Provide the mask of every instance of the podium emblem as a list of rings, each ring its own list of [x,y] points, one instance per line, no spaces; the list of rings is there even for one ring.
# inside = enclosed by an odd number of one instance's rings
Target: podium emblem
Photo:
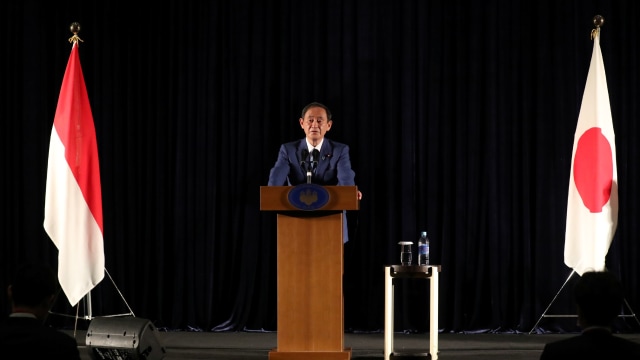
[[[305,183],[307,184],[300,184],[293,187],[288,194],[288,200],[290,204],[298,209],[308,211],[318,210],[326,205],[329,199],[329,193],[325,188],[319,185]]]

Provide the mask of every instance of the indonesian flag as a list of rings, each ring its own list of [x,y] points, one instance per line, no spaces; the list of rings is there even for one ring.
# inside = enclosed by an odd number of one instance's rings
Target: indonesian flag
[[[86,89],[80,62],[77,41],[74,41],[62,84],[51,134],[50,142],[46,188],[44,228],[59,251],[58,276],[62,288],[73,307],[104,278],[103,220],[100,175],[96,137],[92,114]]]
[[[600,37],[599,28],[595,32],[592,57],[584,92],[574,140],[568,198],[564,260],[566,265],[572,268],[580,275],[589,270],[601,271],[605,269],[605,258],[616,231],[618,215],[618,196],[615,139],[603,60],[599,42]]]

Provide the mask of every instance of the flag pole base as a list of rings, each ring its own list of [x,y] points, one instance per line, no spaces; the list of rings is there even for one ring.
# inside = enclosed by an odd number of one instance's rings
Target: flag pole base
[[[536,323],[530,331],[529,334],[533,333],[543,318],[551,317],[556,318],[577,318],[577,314],[567,314],[551,315],[547,315],[547,312],[571,278],[574,274],[576,270],[572,270],[572,271],[554,297]],[[620,318],[634,318],[640,327],[640,321],[626,299],[625,297],[624,302],[627,308],[630,312],[630,314],[621,314],[617,316]]]
[[[559,295],[575,272],[576,271],[572,269],[571,273],[569,275],[561,287],[548,305],[541,316],[530,331],[529,334],[532,334],[537,327],[541,320],[546,317],[575,317],[578,315],[546,315],[547,312]]]
[[[91,290],[85,295],[84,300],[86,304],[85,312],[84,316],[80,317],[77,313],[73,315],[66,314],[49,311],[49,314],[75,318],[76,320],[80,319],[87,320],[92,320],[96,317],[93,316],[91,296]],[[129,305],[118,287],[105,267],[105,272],[129,311],[128,313],[104,315],[100,317],[118,317],[129,316],[136,317],[133,311]]]

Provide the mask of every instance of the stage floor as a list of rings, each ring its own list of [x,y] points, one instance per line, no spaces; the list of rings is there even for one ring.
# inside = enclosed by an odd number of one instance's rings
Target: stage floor
[[[277,332],[207,332],[157,331],[156,333],[161,345],[165,348],[165,360],[188,360],[205,359],[244,360],[260,359],[267,360],[269,352],[277,347]],[[438,336],[439,347],[438,360],[492,360],[496,359],[523,360],[538,360],[545,343],[576,334],[477,334],[445,333]],[[361,360],[384,359],[384,333],[345,333],[344,338],[345,348],[351,348],[351,358]],[[400,353],[429,352],[429,334],[415,334],[395,333],[394,338],[394,351]],[[82,359],[91,359],[85,343],[86,331],[77,331],[75,335],[78,342]],[[640,334],[622,334],[621,336],[640,343]],[[73,331],[67,331],[73,336]]]

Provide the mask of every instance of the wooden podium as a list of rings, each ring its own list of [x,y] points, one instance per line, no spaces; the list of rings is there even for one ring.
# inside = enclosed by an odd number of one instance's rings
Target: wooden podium
[[[260,211],[277,211],[277,347],[269,353],[269,360],[347,360],[351,358],[351,349],[344,347],[343,267],[343,210],[359,210],[359,203],[356,186],[321,186],[328,194],[328,201],[321,207],[313,211],[301,210],[289,201],[290,191],[297,187],[289,186],[261,186],[260,191]]]

